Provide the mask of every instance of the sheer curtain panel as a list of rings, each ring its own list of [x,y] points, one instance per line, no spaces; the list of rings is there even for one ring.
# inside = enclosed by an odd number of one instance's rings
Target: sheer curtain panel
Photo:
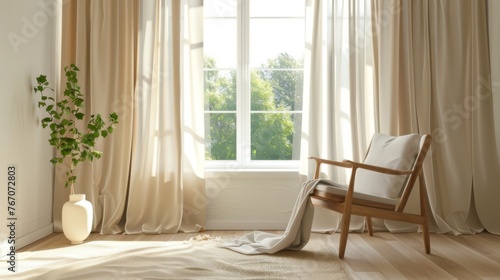
[[[76,191],[85,194],[94,207],[94,221],[93,230],[102,234],[174,233],[180,231],[199,231],[205,223],[205,210],[207,202],[204,190],[203,63],[202,38],[203,6],[201,1],[191,0],[173,1],[105,0],[68,0],[63,3],[63,28],[62,65],[77,64],[81,71],[79,78],[86,96],[86,114],[118,112],[119,122],[112,135],[97,145],[96,149],[104,152],[100,160],[79,167]],[[57,231],[61,231],[61,207],[68,198],[68,193],[63,190],[64,184],[59,176],[65,171],[57,169],[54,196],[54,222]]]
[[[481,232],[485,229],[493,233],[500,233],[499,207],[500,195],[497,150],[494,134],[493,101],[488,34],[488,22],[486,1],[447,1],[411,0],[333,1],[309,0],[307,8],[307,52],[305,63],[304,112],[301,153],[301,174],[312,178],[312,162],[306,157],[314,156],[338,160],[348,159],[362,160],[373,132],[395,135],[414,133],[432,133],[434,143],[424,165],[424,170],[432,214],[431,231],[456,234]],[[314,230],[328,231],[338,229],[339,216],[327,214],[321,209],[315,209]],[[419,227],[392,221],[375,220],[373,225],[377,230],[404,231],[417,231]],[[345,184],[349,175],[333,169],[323,171],[323,175]],[[364,220],[358,219],[351,221],[350,230],[364,230]],[[407,211],[416,212],[420,209],[412,194]]]
[[[379,131],[389,133],[401,133],[410,132],[431,133],[434,140],[430,159],[426,160],[424,171],[434,220],[433,231],[456,234],[481,232],[485,229],[493,233],[500,233],[499,205],[500,197],[500,175],[494,134],[493,101],[488,42],[488,22],[486,1],[381,0],[373,2],[373,18],[376,93],[378,97]]]
[[[134,139],[133,143],[129,193],[125,227],[125,234],[144,233],[174,233],[180,231],[200,231],[205,221],[206,198],[204,191],[204,146],[203,107],[204,103],[203,86],[203,59],[202,38],[203,8],[202,1],[175,0],[167,1],[141,1],[138,64],[138,85],[136,93],[134,121]]]
[[[302,132],[300,173],[305,177],[312,178],[315,166],[313,161],[306,159],[311,156],[340,160],[345,159],[362,160],[375,129],[373,98],[373,61],[371,40],[370,1],[334,0],[308,0],[306,10],[306,48],[304,82],[304,111]],[[313,223],[313,231],[332,231],[336,229],[340,220],[340,215],[321,208],[315,208],[315,217]],[[325,171],[322,175],[347,184],[351,174],[344,171],[333,168]],[[351,229],[362,229],[364,224],[362,219],[352,218]]]
[[[103,152],[103,157],[93,163],[80,165],[76,171],[78,181],[75,186],[75,192],[86,194],[86,198],[94,205],[94,221],[93,230],[105,234],[121,233],[124,227],[120,224],[125,209],[130,168],[134,104],[134,92],[136,76],[137,31],[138,15],[138,0],[111,0],[107,1],[85,0],[63,0],[61,61],[62,67],[74,63],[80,68],[79,79],[81,90],[85,95],[85,111],[86,115],[99,113],[104,116],[115,111],[119,116],[119,124],[111,135],[96,144],[96,149]],[[61,207],[68,199],[69,190],[64,190],[64,168],[56,168],[53,208],[55,231],[61,231]],[[67,81],[62,77],[62,83]]]

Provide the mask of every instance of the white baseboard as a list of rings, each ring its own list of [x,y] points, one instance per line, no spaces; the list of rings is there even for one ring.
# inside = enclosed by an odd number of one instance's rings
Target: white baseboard
[[[53,223],[50,223],[50,224],[28,234],[17,239],[16,242],[16,248],[20,249],[21,248],[26,246],[52,233],[53,233]]]
[[[285,230],[288,224],[288,220],[267,221],[257,220],[213,220],[211,221],[207,221],[205,228],[207,230]]]

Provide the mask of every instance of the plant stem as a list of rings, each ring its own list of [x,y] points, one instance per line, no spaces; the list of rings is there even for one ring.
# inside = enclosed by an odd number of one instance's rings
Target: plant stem
[[[74,195],[74,182],[72,182],[70,186],[70,195]],[[75,168],[75,166],[72,162],[70,170],[70,176],[74,176],[72,175]]]

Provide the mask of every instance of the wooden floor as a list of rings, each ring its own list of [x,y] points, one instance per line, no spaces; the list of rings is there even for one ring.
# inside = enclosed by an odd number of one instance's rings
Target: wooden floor
[[[349,237],[345,257],[343,261],[353,279],[500,279],[500,236],[486,233],[456,236],[449,235],[431,234],[431,255],[425,254],[421,235],[416,233],[406,233],[394,234],[383,232],[376,232],[372,238],[366,234],[351,233]],[[86,242],[96,240],[181,241],[186,240],[200,234],[190,234],[181,233],[177,234],[149,235],[107,235],[91,234]],[[51,249],[70,246],[63,234],[52,234],[41,240],[27,246],[19,251],[29,251]],[[208,234],[214,236],[240,235],[246,233],[241,231],[208,231],[201,234]],[[339,234],[328,235],[332,250],[338,251]],[[311,238],[324,238],[324,235],[312,234]]]

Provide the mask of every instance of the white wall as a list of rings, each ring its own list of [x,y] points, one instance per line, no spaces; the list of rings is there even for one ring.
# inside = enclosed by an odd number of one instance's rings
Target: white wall
[[[273,171],[261,172],[241,171],[230,172],[220,171],[218,172],[207,172],[206,194],[209,199],[209,203],[207,207],[207,230],[282,230],[286,228],[296,199],[300,189],[301,184],[298,172]]]
[[[7,203],[7,168],[11,165],[16,165],[16,180],[15,212],[17,219],[15,223],[15,237],[17,249],[30,243],[52,232],[52,200],[53,170],[49,161],[52,155],[52,150],[47,141],[49,134],[38,125],[42,114],[36,109],[36,100],[32,90],[38,74],[47,74],[49,80],[54,84],[58,54],[57,33],[59,23],[60,7],[56,0],[8,0],[3,2],[0,11],[0,97],[0,122],[1,126],[0,149],[0,222],[0,255],[4,255],[9,247],[8,241],[11,234],[9,229],[5,226],[8,222]]]

